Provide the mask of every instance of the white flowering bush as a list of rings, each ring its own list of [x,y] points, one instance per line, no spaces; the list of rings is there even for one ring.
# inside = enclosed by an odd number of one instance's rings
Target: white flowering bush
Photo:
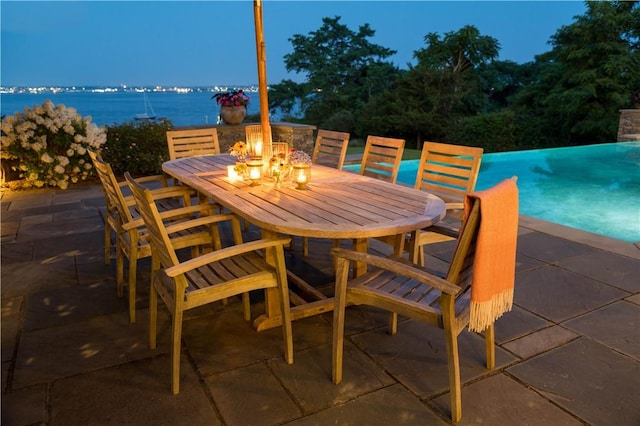
[[[25,188],[51,186],[66,189],[70,183],[76,183],[95,175],[92,164],[87,152],[87,146],[99,150],[106,141],[106,131],[93,123],[90,116],[82,117],[72,108],[68,108],[63,105],[55,105],[48,99],[41,106],[25,107],[24,112],[3,118],[1,125],[1,145],[0,158],[8,163],[13,171],[18,172],[19,180],[8,183],[15,188]]]

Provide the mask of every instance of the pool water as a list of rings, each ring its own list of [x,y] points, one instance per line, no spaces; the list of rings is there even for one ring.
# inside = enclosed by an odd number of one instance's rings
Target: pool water
[[[483,154],[476,190],[486,189],[511,176],[518,176],[518,185],[520,193],[520,213],[544,220],[629,242],[640,242],[640,142],[623,142],[571,147]],[[402,162],[398,182],[414,186],[419,160],[407,160]]]

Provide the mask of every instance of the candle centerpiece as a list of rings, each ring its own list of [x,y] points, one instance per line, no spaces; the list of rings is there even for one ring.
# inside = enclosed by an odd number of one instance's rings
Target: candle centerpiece
[[[247,162],[248,174],[251,186],[255,186],[259,185],[262,177],[262,172],[263,164],[261,160],[251,160]]]
[[[311,157],[303,151],[295,151],[290,155],[289,160],[292,168],[291,177],[292,175],[292,180],[296,185],[296,189],[308,189],[308,184],[311,177]]]

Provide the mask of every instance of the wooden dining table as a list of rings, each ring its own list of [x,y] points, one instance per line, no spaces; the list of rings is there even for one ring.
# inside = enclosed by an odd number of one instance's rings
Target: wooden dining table
[[[405,236],[435,224],[445,216],[445,202],[437,196],[402,185],[393,184],[354,173],[314,164],[311,168],[311,178],[306,189],[297,189],[294,183],[287,181],[278,184],[264,177],[258,185],[252,186],[248,181],[227,177],[227,166],[235,164],[235,158],[227,154],[187,157],[166,162],[161,166],[164,172],[185,184],[261,229],[264,239],[282,235],[327,239],[347,239],[353,241],[353,250],[367,252],[369,238],[396,236],[395,251],[401,255]],[[306,298],[297,296],[292,290],[292,319],[298,319],[333,310],[333,298],[326,296],[300,280],[296,280],[296,286],[303,287]],[[277,291],[268,289],[265,296],[265,313],[257,317],[253,324],[256,329],[263,330],[280,325]],[[355,265],[354,274],[359,275],[366,271],[366,265]],[[310,302],[309,294],[315,299]]]

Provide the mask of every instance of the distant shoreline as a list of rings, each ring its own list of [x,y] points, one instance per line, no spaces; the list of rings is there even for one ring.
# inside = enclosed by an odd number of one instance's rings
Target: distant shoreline
[[[30,94],[61,93],[106,93],[129,92],[141,93],[146,92],[171,92],[184,93],[207,92],[216,93],[237,90],[256,93],[259,91],[257,84],[255,85],[186,86],[134,86],[122,85],[116,86],[104,85],[50,86],[43,85],[35,86],[0,86],[0,94]]]

